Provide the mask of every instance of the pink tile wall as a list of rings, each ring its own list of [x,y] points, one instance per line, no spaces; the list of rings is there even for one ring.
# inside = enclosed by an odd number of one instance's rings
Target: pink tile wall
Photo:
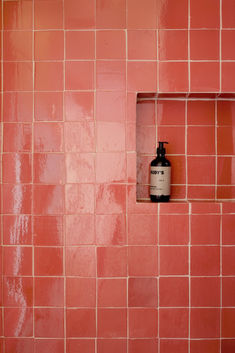
[[[233,39],[235,0],[229,0],[144,0],[32,0],[10,1],[3,0],[1,8],[2,81],[1,118],[1,168],[1,221],[0,274],[0,350],[4,353],[76,353],[143,353],[199,352],[229,353],[235,350],[234,303],[235,286],[234,207],[233,203],[186,203],[159,205],[147,203],[136,203],[136,92],[235,92]],[[221,125],[221,136],[233,136],[233,121],[229,121],[227,126]],[[142,133],[148,150],[150,118]],[[232,143],[229,139],[220,154],[226,155]],[[176,147],[183,153],[184,145],[179,142]]]

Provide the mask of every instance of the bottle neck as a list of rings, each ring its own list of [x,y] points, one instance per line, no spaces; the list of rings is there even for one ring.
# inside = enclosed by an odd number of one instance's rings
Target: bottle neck
[[[157,155],[157,157],[162,158],[166,157],[165,156],[165,153],[161,152],[158,152]]]

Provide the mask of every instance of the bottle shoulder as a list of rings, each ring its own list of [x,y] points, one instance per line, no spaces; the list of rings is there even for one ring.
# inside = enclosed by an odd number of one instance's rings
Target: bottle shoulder
[[[151,166],[161,166],[170,167],[171,165],[170,161],[164,157],[156,157],[153,161],[152,159]]]

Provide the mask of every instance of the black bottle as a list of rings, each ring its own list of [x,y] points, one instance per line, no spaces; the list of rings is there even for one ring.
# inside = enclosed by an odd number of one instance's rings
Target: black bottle
[[[150,169],[150,197],[152,202],[168,202],[170,198],[171,171],[171,165],[169,161],[165,157],[165,151],[164,144],[169,142],[159,142],[159,146],[157,149],[157,157],[151,162]]]

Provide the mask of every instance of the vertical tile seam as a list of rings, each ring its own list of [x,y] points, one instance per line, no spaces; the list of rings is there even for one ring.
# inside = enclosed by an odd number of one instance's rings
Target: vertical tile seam
[[[97,150],[97,133],[96,110],[96,86],[97,82],[96,77],[96,71],[97,65],[96,64],[97,53],[97,2],[98,1],[94,0],[95,21],[94,36],[94,71],[94,80],[93,95],[94,93],[93,101],[94,107],[93,111],[94,117],[93,115],[94,123],[94,134],[95,144],[94,167],[94,181],[95,179],[94,188],[94,209],[93,220],[94,224],[95,252],[96,270],[95,268],[96,274],[95,272],[96,277],[95,280],[96,284],[95,289],[95,298],[96,302],[95,311],[95,324],[96,328],[95,337],[95,353],[99,352],[98,351],[98,260],[97,255],[98,251],[97,251],[96,228],[96,186],[97,182],[96,175]]]
[[[215,99],[215,198],[214,196],[215,201],[217,200],[218,192],[217,193],[218,189],[218,157],[217,152],[218,154],[217,137],[218,119],[218,101],[219,100]]]
[[[220,89],[219,87],[219,92],[222,92],[222,0],[218,0],[220,1],[219,7],[220,5],[220,20],[219,37],[219,83]]]
[[[2,76],[1,83],[1,157],[0,161],[1,163],[1,173],[0,177],[1,187],[1,206],[0,204],[1,210],[1,269],[2,267],[1,280],[2,283],[1,288],[1,297],[3,300],[3,213],[3,186],[2,182],[3,170],[2,166],[3,148],[3,96],[3,80],[4,76],[3,71],[3,24],[4,26],[3,19],[3,9],[4,11],[3,4],[3,0],[1,2],[1,55],[1,72]],[[4,329],[5,331],[4,322],[4,312],[3,301],[2,303],[1,313],[2,327],[2,338],[4,335]],[[3,341],[3,353],[5,352],[5,344]]]
[[[35,109],[35,99],[34,95],[35,83],[35,58],[34,54],[35,50],[34,51],[35,45],[34,38],[35,34],[34,29],[35,23],[34,12],[35,4],[35,0],[32,0],[32,91],[33,89],[32,96],[32,133],[31,140],[32,138],[31,145],[32,150],[31,153],[31,178],[32,178],[31,182],[32,188],[31,193],[32,191],[31,213],[32,225],[31,223],[32,231],[32,268],[33,290],[33,305],[32,309],[33,321],[33,345],[35,342],[35,305],[34,307],[35,301],[35,270],[34,265],[35,257],[34,236],[34,129],[35,113],[34,115]]]
[[[189,308],[188,317],[189,322],[188,323],[188,353],[190,353],[191,349],[190,345],[191,337],[191,233],[192,209],[192,205],[193,204],[189,203],[189,215],[188,213],[189,221],[189,225],[188,229],[189,233],[189,237],[188,254],[189,259],[188,262],[188,272],[189,270],[188,277],[189,281],[188,279],[189,290],[188,294],[189,294],[188,304]]]
[[[128,234],[128,186],[127,188],[128,182],[127,159],[127,108],[128,86],[128,32],[127,27],[128,11],[128,5],[127,0],[125,2],[125,16],[126,14],[125,23],[125,41],[126,39],[125,47],[126,51],[125,66],[126,73],[125,80],[125,90],[126,94],[125,95],[126,99],[125,106],[125,142],[126,164],[126,184],[125,188],[126,202],[125,216],[126,224],[125,226],[126,236],[127,262],[127,266],[126,289],[126,352],[129,353],[129,305],[128,301],[129,283],[129,257]],[[137,199],[137,169],[136,171],[136,180],[135,185],[136,189],[135,194],[135,199]],[[135,169],[137,165],[137,152],[135,147],[135,160],[136,164]],[[135,139],[136,137],[136,120],[135,123],[135,129],[134,131],[135,135]],[[135,105],[136,107],[137,96],[136,94],[136,98]],[[135,113],[135,117],[137,120],[137,116]]]
[[[222,213],[223,215],[222,208],[222,203],[220,203],[220,338],[219,336],[220,344],[220,353],[222,353],[222,304],[223,300],[222,295],[222,281],[223,277],[222,268],[223,255],[222,251],[223,247],[222,248],[223,242],[222,236],[223,234],[223,229],[222,224],[223,226],[222,219]]]
[[[62,119],[63,125],[63,148],[64,162],[63,160],[64,166],[64,184],[63,182],[64,187],[63,192],[64,196],[63,229],[63,275],[64,281],[63,285],[64,295],[64,308],[63,312],[64,316],[64,353],[68,352],[67,351],[67,305],[66,307],[67,299],[67,293],[66,289],[67,285],[66,278],[66,243],[67,245],[66,238],[66,217],[65,212],[66,208],[66,199],[65,186],[67,182],[66,156],[65,149],[65,70],[66,48],[66,42],[65,19],[65,0],[62,0],[63,18],[63,37],[64,41],[63,54],[63,93],[62,97],[63,111],[62,110],[63,116],[63,121]]]

